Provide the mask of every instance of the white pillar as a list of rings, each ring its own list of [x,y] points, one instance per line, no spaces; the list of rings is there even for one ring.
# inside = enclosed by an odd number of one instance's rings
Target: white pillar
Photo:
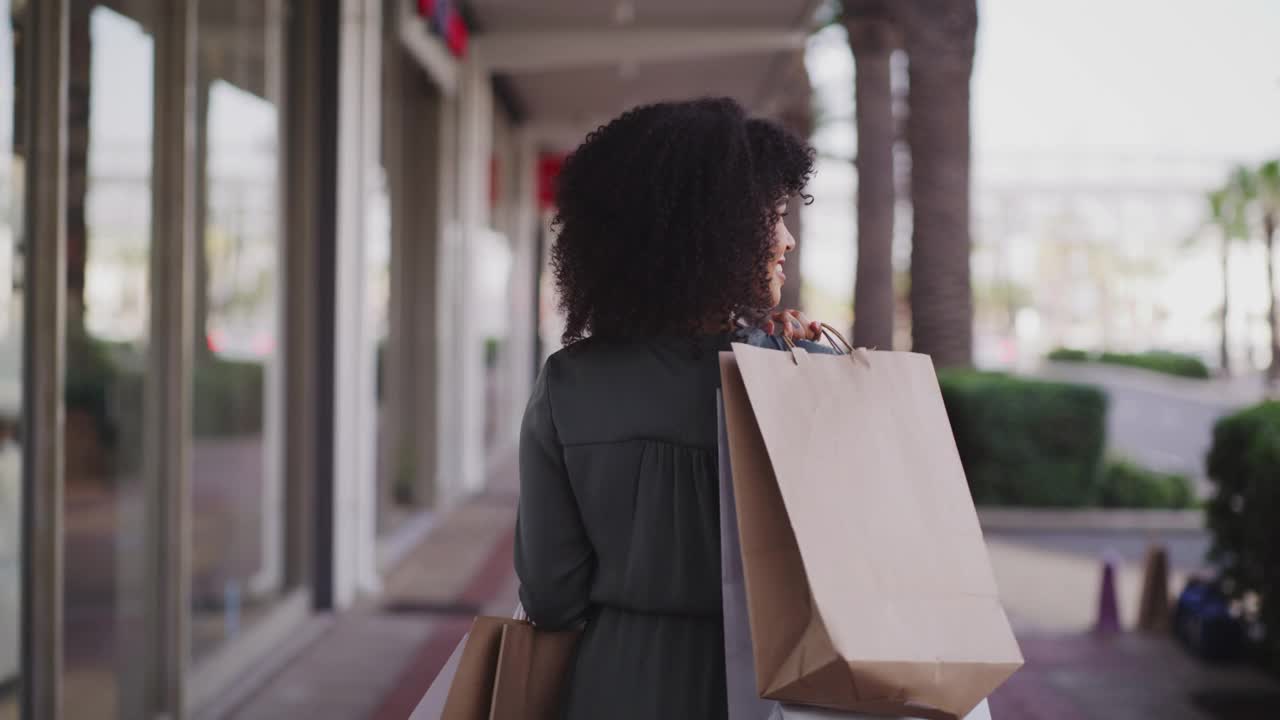
[[[503,362],[509,401],[500,431],[500,447],[507,447],[516,441],[524,407],[532,387],[537,332],[536,293],[540,261],[537,244],[539,224],[537,174],[538,155],[536,142],[530,133],[518,129],[515,140],[513,206],[511,214],[510,240],[513,253],[508,306],[510,310],[509,339]]]
[[[261,460],[263,469],[262,492],[260,498],[261,538],[259,542],[259,569],[247,580],[249,594],[256,596],[277,592],[282,588],[284,572],[284,522],[286,511],[284,498],[285,458],[285,380],[282,354],[276,350],[264,362],[263,435]],[[265,91],[277,109],[284,106],[286,90],[280,59],[284,57],[284,48],[276,46],[283,38],[284,11],[280,0],[265,2],[266,29],[264,33]],[[285,338],[286,311],[282,288],[276,287],[274,337]],[[276,246],[278,266],[283,269],[287,261],[287,251],[284,236],[284,218],[282,213],[277,227],[281,234]],[[276,164],[281,174],[274,185],[279,201],[285,197],[284,162]],[[277,147],[283,149],[283,133],[288,131],[281,112]],[[198,228],[199,242],[203,243],[204,228]]]
[[[446,502],[482,488],[484,483],[484,377],[483,338],[467,316],[476,303],[474,261],[477,235],[489,227],[490,160],[492,149],[493,101],[489,72],[481,57],[474,53],[460,66],[460,80],[457,101],[457,198],[458,220],[455,232],[445,236],[449,246],[445,266],[453,270],[449,278],[442,278],[447,300],[443,308],[442,326],[453,330],[441,338],[442,350],[450,355],[442,382],[441,397],[447,404],[441,408],[442,428],[450,433],[441,449],[441,455],[451,454],[440,478],[441,485],[446,488]]]
[[[338,171],[335,287],[334,468],[334,603],[337,608],[349,607],[359,593],[379,589],[375,545],[377,496],[372,429],[376,418],[375,363],[372,329],[367,326],[367,262],[364,239],[368,170],[375,156],[380,60],[380,16],[377,0],[343,0],[339,33]]]
[[[462,238],[458,203],[459,187],[458,169],[460,164],[458,101],[457,96],[443,96],[435,109],[438,122],[436,139],[438,152],[436,176],[440,182],[436,189],[438,206],[433,270],[435,277],[434,311],[436,372],[433,392],[435,427],[435,463],[431,502],[435,509],[447,506],[456,496],[461,464],[459,410],[461,399],[459,375],[459,346],[464,340],[457,336],[460,326],[458,315],[462,310],[454,300],[459,291],[458,264]]]
[[[359,172],[361,211],[354,221],[357,237],[360,279],[357,300],[351,304],[359,308],[359,359],[361,363],[356,379],[359,385],[360,410],[357,429],[353,433],[360,449],[354,481],[358,482],[357,543],[358,586],[362,591],[377,592],[382,588],[377,555],[377,534],[380,486],[377,472],[379,451],[377,430],[380,411],[377,394],[377,330],[366,321],[371,316],[369,283],[372,260],[369,256],[371,244],[365,234],[369,229],[369,197],[375,186],[372,174],[380,171],[380,149],[383,105],[382,98],[382,43],[383,33],[382,4],[381,0],[363,0],[363,21],[359,25],[361,44],[361,108],[363,120],[359,139],[362,152]]]

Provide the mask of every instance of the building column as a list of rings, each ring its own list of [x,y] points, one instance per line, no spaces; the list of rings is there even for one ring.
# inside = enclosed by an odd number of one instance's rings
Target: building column
[[[283,535],[286,515],[285,460],[285,378],[284,355],[273,352],[264,363],[263,449],[263,480],[259,502],[263,538],[277,538]],[[276,592],[282,587],[285,574],[285,546],[281,543],[268,540],[259,545],[260,565],[256,573],[247,580],[250,595],[261,596]],[[206,189],[200,180],[200,184],[198,242],[195,264],[203,276],[197,283],[200,293],[199,323],[200,341],[205,340],[207,316],[208,266],[204,234]],[[282,0],[267,0],[263,5],[266,20],[264,30],[265,58],[283,57],[283,53],[270,45],[283,41],[285,14]],[[277,108],[287,103],[284,73],[280,63],[265,63],[264,94]],[[285,338],[287,319],[284,302],[276,302],[274,337]],[[283,198],[289,178],[282,172],[276,184],[278,197]],[[197,83],[197,92],[203,93],[203,102],[207,107],[209,86],[205,83]],[[287,263],[285,243],[277,244],[278,262]],[[278,225],[282,238],[286,230],[283,216]],[[200,153],[207,155],[207,128],[204,128],[205,144]],[[282,114],[279,129],[287,133]],[[207,342],[203,342],[201,351],[207,353]]]
[[[505,415],[499,428],[499,447],[513,446],[517,440],[523,409],[532,388],[534,368],[532,360],[536,351],[538,314],[533,302],[540,269],[538,240],[539,222],[537,176],[538,153],[535,141],[529,133],[517,129],[514,162],[515,185],[512,195],[515,203],[511,215],[511,234],[512,260],[508,298],[509,318],[508,346],[503,352],[503,371],[506,378],[508,404],[503,410]]]
[[[335,249],[333,462],[334,466],[334,605],[338,608],[348,607],[360,592],[375,592],[380,584],[375,553],[377,498],[372,430],[377,412],[375,385],[375,348],[367,321],[367,259],[365,253],[365,222],[368,192],[367,177],[375,153],[380,51],[381,13],[376,0],[341,0],[338,52],[337,223]]]
[[[23,103],[23,120],[27,134],[24,206],[28,251],[25,259],[28,294],[24,321],[29,342],[24,349],[23,433],[24,537],[25,541],[21,615],[22,656],[29,664],[22,669],[20,694],[24,716],[33,720],[55,720],[62,717],[62,683],[65,633],[63,625],[65,408],[64,403],[66,356],[68,247],[67,208],[69,18],[71,13],[69,0],[53,0],[27,5],[26,17],[28,35],[22,92],[14,101]]]
[[[144,480],[146,515],[142,537],[150,552],[144,561],[146,597],[138,619],[148,641],[143,649],[142,697],[120,697],[121,714],[181,718],[187,713],[190,655],[191,490],[189,480],[192,444],[193,300],[194,253],[201,241],[195,225],[196,75],[197,0],[183,0],[165,5],[157,20],[153,178],[153,237],[150,273],[152,298],[149,368],[158,376],[145,395],[147,436],[144,448]]]
[[[389,327],[385,360],[386,395],[382,454],[387,486],[379,492],[382,502],[388,501],[397,485],[407,488],[416,504],[434,506],[440,493],[437,478],[442,435],[449,422],[438,422],[440,410],[449,406],[437,397],[447,395],[448,377],[441,370],[448,346],[454,342],[444,331],[440,284],[450,274],[442,269],[448,226],[445,209],[449,207],[450,178],[448,102],[433,89],[410,56],[396,43],[387,43],[385,51],[384,155],[390,200],[392,237],[390,262]]]
[[[482,489],[485,478],[484,436],[484,340],[475,324],[468,320],[469,309],[476,303],[475,253],[479,234],[490,229],[490,159],[492,152],[493,99],[489,71],[478,52],[474,52],[462,65],[457,102],[457,206],[459,214],[456,233],[446,237],[447,266],[451,270],[443,279],[442,327],[447,329],[439,347],[450,356],[441,381],[441,418],[450,418],[443,425],[440,479],[448,501]]]

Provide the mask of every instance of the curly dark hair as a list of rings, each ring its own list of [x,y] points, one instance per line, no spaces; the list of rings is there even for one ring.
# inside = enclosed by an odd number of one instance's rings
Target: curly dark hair
[[[553,226],[558,233],[550,254],[566,325],[563,339],[566,345],[591,336],[697,335],[708,318],[759,318],[770,310],[768,266],[773,253],[773,229],[779,218],[778,205],[802,191],[813,171],[814,152],[805,142],[772,121],[750,117],[735,100],[719,98],[636,107],[591,133],[563,164],[556,185],[557,214]]]

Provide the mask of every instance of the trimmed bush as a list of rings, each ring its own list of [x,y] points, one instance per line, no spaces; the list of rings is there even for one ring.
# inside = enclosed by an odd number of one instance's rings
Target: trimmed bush
[[[1175,376],[1197,379],[1206,379],[1210,377],[1209,369],[1200,359],[1190,355],[1161,351],[1149,351],[1140,354],[1104,353],[1099,357],[1099,362],[1149,370]]]
[[[943,397],[974,499],[978,504],[1056,507],[1077,507],[1091,505],[1096,500],[1105,440],[1106,396],[1094,387],[1023,379],[995,373],[947,370],[939,373]]]
[[[193,424],[195,434],[205,436],[228,436],[257,434],[263,431],[264,381],[264,366],[259,363],[229,360],[210,355],[198,359],[194,373],[193,402]]]
[[[1099,489],[1097,501],[1101,507],[1112,508],[1169,509],[1188,509],[1195,506],[1195,498],[1189,478],[1182,475],[1161,473],[1148,470],[1126,460],[1114,460],[1107,464]]]
[[[1210,371],[1203,361],[1192,355],[1162,351],[1149,351],[1135,354],[1108,352],[1093,354],[1083,350],[1068,348],[1057,348],[1046,355],[1047,360],[1058,362],[1095,362],[1143,369],[1175,376],[1197,379],[1206,379],[1210,377]]]
[[[101,443],[115,448],[122,423],[126,428],[139,426],[140,418],[133,418],[121,423],[121,413],[141,413],[145,357],[129,346],[110,343],[89,336],[81,330],[69,329],[65,395],[67,410],[82,412],[93,418]],[[258,363],[228,360],[210,355],[197,359],[194,375],[193,399],[194,431],[201,435],[237,435],[258,433],[263,430],[264,368]]]
[[[1216,492],[1207,509],[1208,524],[1213,536],[1211,557],[1222,566],[1228,592],[1237,598],[1256,593],[1261,600],[1260,619],[1267,630],[1267,653],[1273,667],[1280,671],[1280,530],[1280,429],[1280,402],[1268,402],[1253,407],[1219,421],[1215,427],[1213,444],[1207,459],[1208,472],[1216,487]]]
[[[120,375],[120,371],[107,343],[99,341],[89,335],[80,323],[68,322],[66,342],[66,373],[64,391],[65,406],[68,412],[81,412],[91,417],[98,434],[98,439],[105,447],[115,446],[119,430],[117,419],[112,417],[110,395]]]
[[[1047,358],[1052,361],[1063,362],[1086,362],[1090,360],[1090,356],[1088,352],[1081,350],[1069,348],[1058,348],[1048,353]]]
[[[486,368],[493,368],[497,366],[502,348],[502,342],[501,338],[493,337],[489,337],[484,340],[484,362]]]

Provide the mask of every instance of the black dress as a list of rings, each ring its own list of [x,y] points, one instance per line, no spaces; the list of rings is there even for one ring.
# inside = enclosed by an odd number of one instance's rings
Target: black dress
[[[564,717],[570,720],[659,720],[727,717],[721,604],[716,423],[716,390],[719,385],[718,350],[728,349],[729,335],[703,337],[580,342],[551,357],[537,381],[523,421],[519,457],[521,490],[515,546],[515,567],[521,583],[520,596],[529,617],[537,625],[554,630],[587,620],[568,687]],[[760,346],[775,347],[774,339],[755,331],[739,339]]]

